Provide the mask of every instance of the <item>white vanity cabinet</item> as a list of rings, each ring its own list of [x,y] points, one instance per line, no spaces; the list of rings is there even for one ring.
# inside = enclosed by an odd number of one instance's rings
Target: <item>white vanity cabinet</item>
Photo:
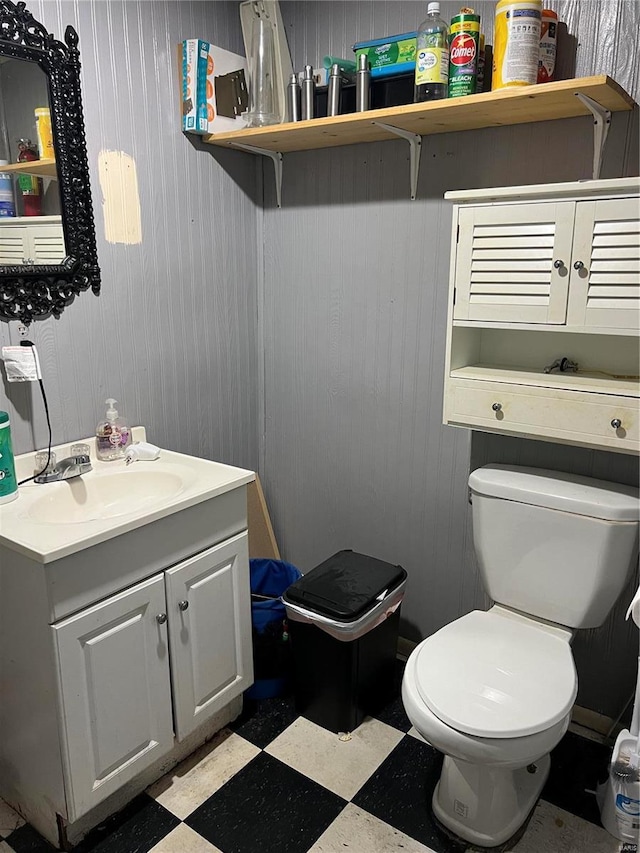
[[[62,742],[70,820],[81,816],[173,748],[175,719],[176,740],[182,740],[249,686],[252,672],[250,623],[246,617],[249,594],[247,533],[243,533],[172,568],[53,625],[59,676]]]
[[[639,375],[640,371],[640,178],[628,178],[536,186],[452,192],[445,196],[454,201],[450,291],[444,401],[444,423],[630,453],[640,453]],[[563,358],[578,364],[577,371],[544,370]]]
[[[50,216],[5,218],[0,221],[0,265],[20,265],[27,263],[42,265],[60,264],[66,255],[61,216],[53,215]]]
[[[150,522],[125,527],[120,534],[51,560],[44,553],[41,560],[1,543],[12,519],[24,516],[16,501],[0,521],[0,795],[17,808],[48,840],[76,843],[86,831],[118,809],[241,712],[241,694],[253,681],[246,490],[253,473],[219,465],[212,475],[228,479],[211,498],[194,503],[187,499],[183,508],[171,514],[158,513]],[[176,458],[176,471],[186,471],[182,456],[164,452],[168,471]],[[49,485],[30,487],[34,500],[46,498]]]

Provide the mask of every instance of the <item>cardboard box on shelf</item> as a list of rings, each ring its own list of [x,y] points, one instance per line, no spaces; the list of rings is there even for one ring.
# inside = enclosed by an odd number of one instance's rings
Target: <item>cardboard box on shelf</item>
[[[246,120],[242,115],[248,109],[248,100],[246,79],[247,67],[245,58],[199,39],[186,39],[178,47],[178,62],[181,90],[182,131],[203,135],[239,129],[245,126]]]

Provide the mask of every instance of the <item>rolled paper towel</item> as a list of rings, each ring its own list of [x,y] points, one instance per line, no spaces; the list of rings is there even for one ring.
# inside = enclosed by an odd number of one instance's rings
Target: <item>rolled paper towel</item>
[[[640,587],[634,597],[629,607],[626,616],[626,620],[631,616],[638,627],[640,627]]]

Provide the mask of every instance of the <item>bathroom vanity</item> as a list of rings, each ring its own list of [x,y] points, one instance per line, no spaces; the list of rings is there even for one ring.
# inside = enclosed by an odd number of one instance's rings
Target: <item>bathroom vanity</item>
[[[623,178],[544,185],[450,192],[445,195],[454,202],[444,406],[445,424],[636,454],[640,453],[640,384],[638,379],[640,352],[640,178]]]
[[[92,471],[70,481],[20,487],[19,499],[0,508],[0,794],[55,845],[73,843],[235,717],[241,709],[241,694],[253,681],[247,533],[246,485],[255,478],[252,472],[167,451],[155,462],[96,462],[92,445]],[[18,479],[33,474],[33,453],[17,459]],[[133,437],[144,441],[144,431],[136,427]]]

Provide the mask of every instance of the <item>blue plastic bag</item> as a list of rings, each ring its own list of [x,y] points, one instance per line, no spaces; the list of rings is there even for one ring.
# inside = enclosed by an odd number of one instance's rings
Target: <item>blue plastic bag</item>
[[[288,587],[302,576],[300,571],[293,565],[284,561],[269,559],[250,559],[250,585],[252,596],[252,626],[254,661],[254,685],[246,691],[245,696],[256,699],[273,697],[283,694],[290,677],[290,654],[288,634],[286,630],[286,609],[279,598]],[[266,596],[265,601],[257,596]]]

